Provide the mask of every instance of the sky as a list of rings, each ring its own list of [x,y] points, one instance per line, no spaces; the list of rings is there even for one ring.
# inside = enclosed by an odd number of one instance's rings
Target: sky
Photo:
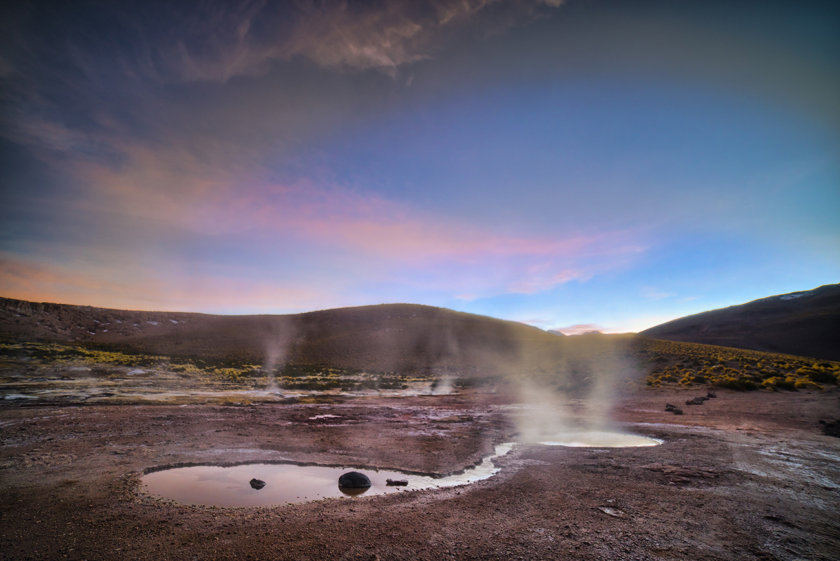
[[[680,316],[840,281],[840,4],[831,2],[467,0],[345,2],[149,2],[78,1],[7,2],[0,9],[0,297],[105,307],[235,314],[296,312],[397,301],[433,305],[566,331],[637,331]]]

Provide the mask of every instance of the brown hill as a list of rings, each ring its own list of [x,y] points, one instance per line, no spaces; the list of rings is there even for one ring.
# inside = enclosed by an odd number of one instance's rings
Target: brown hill
[[[743,304],[696,314],[668,322],[643,331],[641,335],[661,339],[709,344],[811,357],[832,360],[840,360],[840,284],[822,286],[813,290],[773,296]]]
[[[403,304],[392,304],[328,310],[292,315],[226,316],[190,313],[133,311],[23,301],[0,298],[0,342],[35,341],[65,343],[143,353],[221,361],[249,362],[273,367],[284,363],[321,364],[360,369],[417,371],[430,370],[470,373],[496,373],[518,368],[547,369],[555,365],[562,355],[562,338],[524,324],[426,306]]]

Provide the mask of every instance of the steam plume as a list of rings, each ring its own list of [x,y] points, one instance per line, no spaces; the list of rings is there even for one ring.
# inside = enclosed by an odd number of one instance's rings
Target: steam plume
[[[288,356],[289,348],[292,338],[292,331],[291,326],[285,325],[274,326],[273,332],[266,338],[263,369],[267,374],[269,380],[268,382],[267,391],[279,394],[280,390],[276,377],[276,373],[277,369],[281,369],[285,366]]]
[[[563,341],[563,354],[553,372],[527,376],[516,382],[516,393],[519,401],[523,406],[515,421],[522,441],[531,443],[556,440],[560,436],[576,433],[605,431],[611,428],[611,410],[618,384],[631,367],[627,352],[627,341],[596,335],[569,338]]]

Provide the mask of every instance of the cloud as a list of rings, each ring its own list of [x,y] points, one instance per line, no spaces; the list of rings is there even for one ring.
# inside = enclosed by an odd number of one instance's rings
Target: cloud
[[[524,318],[512,318],[513,321],[515,321],[543,329],[544,329],[553,324],[553,320],[545,318],[533,317],[528,317]]]
[[[490,6],[509,5],[516,9],[519,17],[532,17],[537,6],[543,5],[555,8],[562,3],[555,0],[527,2],[504,2],[500,0],[438,0],[431,2],[387,2],[375,7],[341,2],[317,6],[311,3],[304,4],[303,15],[287,42],[279,45],[273,56],[284,60],[300,55],[326,67],[340,67],[358,70],[374,68],[393,74],[401,66],[422,60],[433,55],[445,32],[473,19]],[[504,25],[513,25],[513,17]]]
[[[675,294],[670,292],[664,291],[651,286],[647,286],[642,289],[642,295],[645,299],[650,300],[662,300],[671,298],[675,296]]]
[[[165,47],[171,70],[184,81],[203,80],[226,81],[235,76],[261,74],[274,62],[303,57],[323,67],[356,70],[376,69],[394,75],[399,67],[432,57],[446,32],[475,18],[490,5],[505,5],[519,13],[519,17],[532,17],[536,7],[542,5],[555,8],[562,3],[555,0],[527,2],[505,2],[498,0],[437,0],[430,2],[392,1],[381,3],[322,2],[306,1],[282,5],[263,2],[245,3],[241,6],[218,6],[193,26],[195,32],[182,35],[172,44]]]
[[[89,161],[77,163],[78,182],[86,186],[87,198],[76,201],[77,208],[94,213],[116,213],[205,237],[247,240],[251,246],[274,247],[281,240],[323,255],[344,256],[375,270],[412,271],[447,267],[460,280],[450,284],[464,285],[462,294],[487,295],[487,291],[535,294],[572,281],[583,281],[634,258],[645,250],[630,232],[588,232],[554,237],[546,236],[504,235],[488,227],[443,214],[417,210],[405,204],[377,195],[303,177],[289,184],[271,180],[269,171],[250,166],[219,166],[179,150],[153,151],[143,146],[126,144],[122,147],[123,163],[117,167]],[[488,287],[478,293],[472,286]]]
[[[268,72],[272,64],[302,57],[322,67],[355,70],[377,69],[393,75],[399,67],[430,57],[438,50],[446,35],[471,22],[492,6],[509,14],[502,27],[512,26],[517,20],[533,18],[540,8],[556,8],[562,3],[555,0],[508,1],[502,0],[457,0],[364,2],[299,0],[295,2],[274,2],[256,0],[240,2],[213,1],[201,3],[200,8],[185,2],[144,5],[139,11],[132,3],[86,6],[84,2],[67,8],[73,12],[62,15],[60,7],[48,10],[37,5],[5,14],[8,51],[17,57],[0,58],[0,76],[28,73],[27,63],[43,67],[41,61],[61,55],[63,62],[89,81],[113,80],[115,72],[128,79],[155,80],[163,83],[209,81],[226,82],[237,76],[255,76]],[[55,25],[61,19],[50,41],[31,42],[40,25]]]
[[[550,263],[539,263],[535,266],[528,267],[530,270],[523,271],[521,277],[508,287],[509,291],[513,293],[524,294],[534,294],[546,291],[556,286],[568,283],[574,280],[583,281],[590,279],[593,275],[591,271],[586,270],[564,269],[558,270],[555,268],[550,267]],[[535,270],[540,270],[536,274]]]
[[[317,79],[314,88],[329,92],[319,104],[310,105],[308,91],[266,89],[237,89],[232,78],[270,73],[273,64],[304,58],[323,68],[345,71],[379,70],[387,74],[435,54],[449,33],[458,33],[477,18],[504,12],[497,29],[538,15],[538,7],[556,2],[515,3],[492,0],[439,0],[431,3],[389,2],[376,6],[360,3],[210,3],[199,12],[174,5],[152,7],[140,13],[115,5],[89,18],[75,18],[56,30],[55,41],[37,40],[35,30],[21,27],[6,37],[10,47],[1,60],[4,106],[2,134],[27,147],[61,178],[52,191],[37,194],[59,212],[45,228],[54,237],[38,246],[18,233],[9,236],[13,256],[30,250],[28,259],[10,258],[0,287],[24,298],[43,299],[54,293],[67,301],[151,307],[171,306],[210,310],[227,290],[230,303],[271,302],[282,308],[402,298],[416,291],[475,299],[506,293],[536,294],[571,281],[585,281],[644,250],[624,232],[583,231],[570,235],[500,233],[491,226],[441,212],[422,211],[396,200],[319,177],[318,170],[289,173],[279,180],[266,162],[268,151],[284,152],[286,137],[312,135],[320,118],[338,129],[355,106]],[[326,263],[317,270],[339,271],[330,279],[279,274],[292,255]],[[239,252],[256,255],[258,263],[232,281],[222,261]],[[199,275],[184,264],[203,261]],[[333,106],[341,106],[341,117],[334,119]],[[228,255],[213,253],[223,243]]]
[[[3,287],[38,299],[50,293],[49,287],[78,303],[98,291],[102,299],[117,302],[119,296],[146,291],[150,304],[211,309],[222,293],[262,295],[231,298],[252,309],[250,302],[263,301],[299,308],[304,301],[321,308],[329,301],[335,305],[411,299],[422,293],[440,302],[459,297],[477,299],[509,293],[536,294],[575,280],[582,282],[635,258],[645,247],[633,242],[633,232],[582,232],[565,236],[503,234],[490,227],[458,217],[418,209],[373,193],[305,177],[286,183],[277,182],[268,169],[199,157],[190,148],[152,147],[123,137],[112,144],[120,155],[119,164],[87,158],[65,165],[65,180],[84,187],[53,205],[63,210],[51,226],[54,239],[41,246],[28,245],[32,262],[45,267],[44,271],[70,280],[61,287],[32,269],[38,289],[33,293],[7,275]],[[59,255],[72,262],[66,275],[44,263],[55,263]],[[235,276],[246,279],[240,284],[224,279]],[[299,271],[295,263],[307,265]]]
[[[187,274],[172,276],[166,263],[155,268],[137,264],[118,269],[107,263],[92,264],[77,256],[77,261],[61,264],[40,261],[33,257],[22,257],[7,253],[0,253],[0,294],[7,297],[40,302],[72,303],[126,309],[149,309],[167,311],[199,310],[205,312],[228,313],[269,312],[281,310],[288,312],[298,312],[347,304],[328,282],[319,285],[308,280],[295,282],[273,282],[263,279],[251,279],[246,276],[195,276]]]
[[[557,327],[550,330],[561,333],[565,335],[579,335],[592,332],[604,332],[608,330],[599,324],[587,323],[585,324],[577,324],[564,327]]]
[[[81,296],[90,297],[109,287],[110,279],[97,280],[94,275],[82,274],[63,267],[58,267],[21,258],[8,254],[0,254],[0,291],[6,296],[35,301],[50,301],[56,294],[71,295],[75,301]]]

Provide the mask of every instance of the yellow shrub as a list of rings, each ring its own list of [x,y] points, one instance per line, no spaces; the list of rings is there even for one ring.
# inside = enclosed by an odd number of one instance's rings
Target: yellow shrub
[[[822,386],[808,379],[802,378],[797,379],[794,385],[796,389],[809,389],[822,390],[823,388]]]

